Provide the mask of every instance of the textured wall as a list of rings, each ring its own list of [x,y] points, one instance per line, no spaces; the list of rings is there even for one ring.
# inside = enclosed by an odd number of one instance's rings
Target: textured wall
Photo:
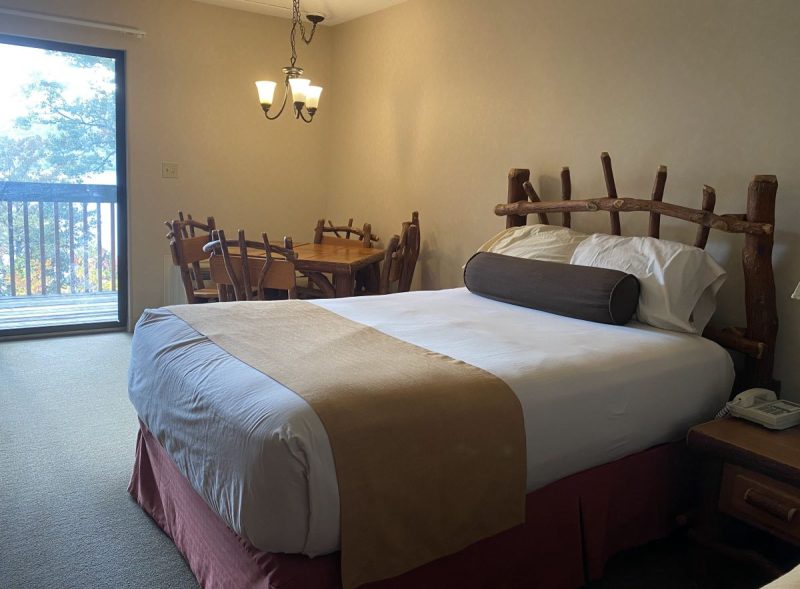
[[[476,246],[504,226],[492,213],[493,204],[504,200],[509,167],[532,167],[543,198],[559,195],[558,176],[562,164],[571,166],[574,198],[598,196],[605,190],[598,154],[609,150],[614,161],[618,190],[625,196],[648,196],[658,164],[669,165],[666,200],[698,207],[704,182],[717,188],[719,212],[743,212],[748,181],[755,174],[777,174],[780,183],[775,259],[781,323],[777,372],[790,396],[800,397],[800,381],[794,363],[800,342],[800,302],[788,298],[800,277],[799,235],[800,139],[800,42],[800,9],[794,1],[601,0],[411,1],[335,28],[332,102],[329,213],[349,211],[369,219],[381,237],[396,231],[411,209],[420,209],[423,240],[421,283],[427,289],[461,285],[461,266]],[[709,249],[731,272],[721,299],[722,318],[739,323],[744,312],[739,250],[742,239],[713,233]],[[577,229],[607,228],[608,216],[572,216]],[[647,215],[623,217],[623,233],[644,232]],[[663,236],[684,239],[695,231],[665,219]]]

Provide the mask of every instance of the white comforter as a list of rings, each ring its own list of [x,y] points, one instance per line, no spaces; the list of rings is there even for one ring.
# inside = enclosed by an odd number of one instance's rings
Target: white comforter
[[[527,486],[528,492],[569,475],[684,436],[690,426],[712,417],[728,396],[734,375],[729,354],[709,340],[641,325],[611,326],[572,319],[485,299],[461,289],[315,302],[324,308],[403,340],[475,365],[503,379],[517,395],[523,408],[527,443]],[[219,348],[165,308],[145,311],[135,331],[129,379],[129,396],[143,422],[157,438],[201,497],[237,532],[265,551],[319,555],[339,549],[339,502],[333,459],[325,430],[313,410],[297,395]],[[277,345],[266,332],[264,345]],[[291,350],[286,351],[286,362],[292,362]],[[366,353],[364,370],[371,370]]]

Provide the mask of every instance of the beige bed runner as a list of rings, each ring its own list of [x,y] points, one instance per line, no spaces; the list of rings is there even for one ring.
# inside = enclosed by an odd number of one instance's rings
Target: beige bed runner
[[[328,435],[334,458],[340,496],[342,581],[345,589],[400,574],[523,522],[526,472],[524,423],[518,399],[502,380],[478,368],[405,342],[305,301],[285,301],[176,306],[169,309],[230,354],[277,381],[303,398],[317,413]]]

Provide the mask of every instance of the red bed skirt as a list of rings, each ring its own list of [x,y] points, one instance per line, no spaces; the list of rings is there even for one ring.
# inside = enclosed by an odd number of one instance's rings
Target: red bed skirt
[[[690,470],[684,442],[660,446],[568,477],[526,495],[526,524],[476,543],[455,554],[427,564],[398,577],[366,585],[370,589],[429,588],[492,589],[526,587],[574,589],[601,577],[606,561],[615,553],[668,535],[674,526],[675,516],[688,507]],[[203,588],[316,589],[340,589],[338,553],[311,559],[301,555],[264,553],[230,530],[191,487],[153,435],[142,425],[137,438],[136,461],[128,492],[174,542]]]

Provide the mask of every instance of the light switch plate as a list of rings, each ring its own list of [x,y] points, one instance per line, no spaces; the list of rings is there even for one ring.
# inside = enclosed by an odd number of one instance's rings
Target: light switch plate
[[[161,174],[162,178],[178,179],[178,163],[172,162],[168,162],[162,161],[161,166]]]

